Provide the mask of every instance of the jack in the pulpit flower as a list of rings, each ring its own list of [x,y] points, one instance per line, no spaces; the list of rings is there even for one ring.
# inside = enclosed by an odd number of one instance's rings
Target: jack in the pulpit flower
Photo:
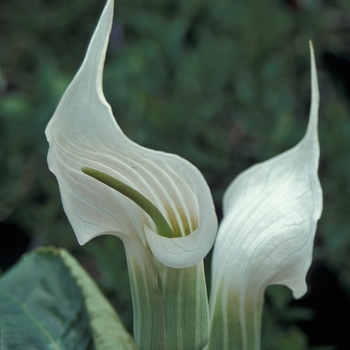
[[[272,284],[282,284],[288,286],[293,292],[295,299],[303,296],[307,289],[305,279],[312,260],[312,251],[317,222],[322,213],[322,192],[317,173],[319,160],[319,145],[317,132],[319,97],[316,67],[312,45],[310,42],[311,60],[311,81],[312,97],[308,127],[304,138],[293,148],[265,162],[256,165],[241,174],[231,183],[224,196],[224,218],[220,226],[214,249],[212,272],[212,286],[210,303],[211,313],[211,333],[208,349],[223,349],[256,350],[260,349],[261,314],[265,287]]]
[[[113,117],[111,108],[105,99],[102,88],[103,67],[113,18],[113,0],[108,0],[90,43],[82,65],[64,94],[45,132],[50,146],[48,160],[50,170],[56,175],[59,185],[64,209],[81,245],[97,236],[107,234],[118,236],[123,242],[126,250],[134,308],[134,335],[139,349],[200,349],[208,342],[209,324],[209,315],[203,265],[203,259],[213,245],[217,229],[217,221],[210,191],[202,175],[192,164],[177,156],[147,149],[136,144],[125,136]]]

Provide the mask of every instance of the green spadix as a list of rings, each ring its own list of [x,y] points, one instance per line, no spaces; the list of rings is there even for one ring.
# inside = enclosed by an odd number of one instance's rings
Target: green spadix
[[[157,228],[160,235],[168,238],[174,238],[175,236],[171,228],[166,220],[162,214],[157,207],[138,191],[119,180],[107,174],[95,169],[87,167],[84,167],[80,170],[87,175],[92,177],[117,191],[130,199],[145,211],[151,218],[155,224]]]

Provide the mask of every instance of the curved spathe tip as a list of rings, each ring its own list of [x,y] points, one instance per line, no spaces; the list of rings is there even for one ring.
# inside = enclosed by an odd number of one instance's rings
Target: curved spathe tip
[[[165,265],[174,268],[186,268],[195,265],[205,257],[213,246],[216,236],[218,224],[214,206],[211,198],[210,191],[202,176],[198,170],[182,174],[192,186],[198,203],[198,227],[192,232],[186,236],[173,238],[162,237],[156,233],[146,225],[144,227],[147,242],[155,258]]]
[[[159,235],[147,226],[145,226],[145,232],[147,240],[153,255],[163,264],[169,267],[176,268],[185,268],[193,266],[197,264],[207,255],[215,241],[216,223],[215,217],[212,216],[212,220],[208,220],[207,225],[201,226],[189,235],[184,237],[168,238]]]

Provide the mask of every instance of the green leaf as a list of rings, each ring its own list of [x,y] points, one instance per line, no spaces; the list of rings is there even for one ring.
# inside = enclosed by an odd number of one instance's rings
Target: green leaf
[[[90,320],[95,346],[97,350],[105,350],[109,349],[128,350],[136,349],[136,345],[131,337],[125,329],[120,319],[113,308],[100,291],[95,283],[72,256],[65,249],[60,249],[59,254],[62,259],[69,269],[72,275],[76,281],[82,292],[83,297],[85,301],[86,307]]]
[[[92,345],[92,339],[88,316],[84,304],[83,298],[78,287],[60,258],[57,250],[48,248],[40,250],[24,257],[19,263],[0,279],[1,331],[0,347],[4,350],[40,349],[89,349]]]
[[[116,313],[95,284],[74,258],[65,249],[43,248],[24,257],[16,266],[0,279],[1,331],[1,349],[70,349],[74,350],[94,348],[98,350],[116,349],[137,349],[131,337],[126,331]]]

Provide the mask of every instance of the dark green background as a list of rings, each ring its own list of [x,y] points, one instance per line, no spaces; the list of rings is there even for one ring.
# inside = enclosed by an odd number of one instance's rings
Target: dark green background
[[[309,275],[310,293],[300,301],[291,303],[291,293],[282,287],[270,288],[267,293],[267,307],[264,315],[263,348],[268,349],[348,349],[350,321],[350,115],[349,107],[350,85],[350,1],[287,0],[172,0],[116,0],[115,17],[105,71],[105,94],[123,131],[133,140],[147,147],[181,155],[199,168],[210,185],[219,217],[223,192],[236,175],[248,167],[275,155],[295,145],[305,132],[310,101],[310,69],[308,40],[313,39],[318,69],[321,98],[319,130],[321,148],[320,177],[324,192],[324,210],[316,235],[314,264]],[[64,90],[82,62],[88,42],[104,5],[103,0],[5,0],[0,2],[0,260],[3,273],[26,250],[42,245],[52,244],[68,248],[97,281],[115,306],[128,327],[132,328],[131,302],[123,248],[115,237],[99,237],[83,247],[79,246],[63,212],[55,177],[47,170],[46,157],[48,147],[44,134],[44,130]]]

